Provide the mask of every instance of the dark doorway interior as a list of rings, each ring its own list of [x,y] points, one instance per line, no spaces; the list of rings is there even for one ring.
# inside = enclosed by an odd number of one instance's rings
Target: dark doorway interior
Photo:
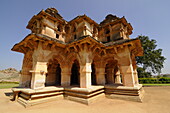
[[[96,80],[96,75],[95,66],[93,62],[92,64],[91,68],[92,66],[91,79],[92,85],[97,85]]]
[[[109,80],[108,74],[109,68],[109,64],[106,64],[105,71],[105,80],[106,84],[110,83],[108,82]]]
[[[57,86],[61,85],[61,71],[60,64],[56,61],[50,61],[53,62],[48,65],[48,70],[47,68],[48,72],[46,76],[46,81],[45,85],[48,86],[50,86],[59,85]]]
[[[60,64],[57,64],[56,71],[56,85],[61,85],[61,71]]]
[[[72,66],[71,73],[71,85],[80,85],[80,77],[79,68],[80,68],[79,64],[77,60],[75,60]]]
[[[110,36],[107,37],[107,42],[108,42],[112,41],[110,40]]]

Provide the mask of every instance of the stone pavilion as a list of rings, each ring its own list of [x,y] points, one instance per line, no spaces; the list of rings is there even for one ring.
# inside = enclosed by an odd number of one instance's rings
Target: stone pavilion
[[[138,81],[138,75],[136,69],[136,62],[135,57],[143,55],[140,39],[130,39],[129,35],[131,35],[133,29],[130,23],[128,23],[125,17],[120,18],[111,14],[107,15],[103,21],[99,24],[87,16],[85,15],[80,15],[69,21],[64,20],[55,8],[49,8],[41,11],[36,15],[34,15],[28,23],[27,28],[31,30],[31,33],[26,36],[22,41],[14,45],[12,51],[23,53],[24,55],[19,87],[12,89],[14,93],[14,99],[25,106],[30,106],[35,104],[57,99],[62,98],[76,101],[88,104],[96,100],[101,97],[114,98],[127,99],[141,101],[143,91],[142,86]]]

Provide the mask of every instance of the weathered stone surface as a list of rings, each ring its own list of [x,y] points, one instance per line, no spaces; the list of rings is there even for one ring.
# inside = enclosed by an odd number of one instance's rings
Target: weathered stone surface
[[[83,15],[79,16],[68,22],[63,19],[55,8],[48,8],[47,10],[43,10],[39,13],[31,18],[28,24],[27,28],[33,32],[25,37],[26,38],[12,48],[13,51],[24,53],[24,57],[22,70],[21,74],[20,85],[22,87],[28,87],[32,89],[42,89],[47,86],[75,86],[81,88],[89,88],[93,85],[101,85],[110,84],[108,85],[120,84],[126,87],[134,87],[139,85],[138,80],[136,69],[135,58],[137,56],[141,56],[143,53],[140,41],[139,39],[130,39],[129,36],[132,32],[132,26],[128,23],[124,17],[120,18],[112,15],[108,15],[105,20],[98,24],[93,20],[87,16]]]

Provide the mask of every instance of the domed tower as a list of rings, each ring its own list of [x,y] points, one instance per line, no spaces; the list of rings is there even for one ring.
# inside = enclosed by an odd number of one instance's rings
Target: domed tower
[[[90,18],[88,16],[84,15],[79,15],[81,16],[78,16],[72,20],[68,22],[68,25],[67,25],[69,29],[70,32],[67,32],[67,40],[68,42],[81,38],[81,37],[89,35],[90,36],[96,39],[97,39],[98,31],[98,24]]]
[[[129,22],[128,24],[126,20],[124,17],[120,18],[114,15],[110,14],[105,17],[105,18],[100,24],[99,40],[105,43],[106,42],[115,41],[123,39],[129,39],[129,35],[133,34],[132,33],[133,28],[132,27]]]
[[[29,22],[27,26],[27,28],[31,30],[33,32],[31,33],[41,34],[54,38],[61,41],[65,42],[65,24],[67,23],[63,18],[58,12],[55,8],[47,8],[45,11],[43,10],[38,13],[38,14],[33,16]]]

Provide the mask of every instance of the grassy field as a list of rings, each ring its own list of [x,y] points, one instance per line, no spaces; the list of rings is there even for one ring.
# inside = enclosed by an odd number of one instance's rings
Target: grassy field
[[[0,89],[10,88],[19,86],[19,83],[0,83]],[[170,84],[143,84],[143,86],[170,86]]]
[[[10,88],[19,86],[19,84],[17,83],[0,83],[0,89]]]
[[[170,86],[170,84],[143,84],[143,86]]]

